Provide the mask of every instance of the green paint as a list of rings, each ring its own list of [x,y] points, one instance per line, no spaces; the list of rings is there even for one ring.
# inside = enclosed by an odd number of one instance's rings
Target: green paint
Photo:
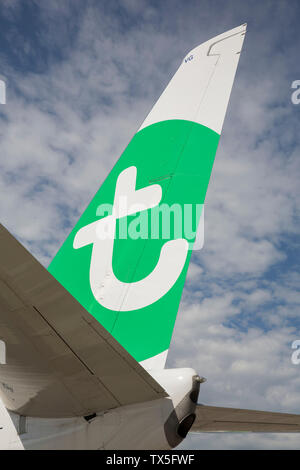
[[[191,252],[189,253],[183,270],[177,281],[167,294],[156,302],[142,309],[128,312],[119,312],[108,310],[100,305],[93,296],[89,282],[89,272],[92,244],[77,250],[73,249],[73,241],[78,229],[100,219],[96,214],[98,206],[105,203],[113,204],[117,176],[125,169],[134,165],[137,169],[137,189],[154,184],[160,184],[163,194],[161,203],[172,204],[203,204],[220,135],[197,123],[179,120],[170,120],[157,123],[143,129],[136,134],[112,170],[49,266],[49,270],[60,283],[108,330],[137,361],[144,360],[166,350],[169,346],[185,279]],[[125,283],[139,280],[150,274],[157,263],[162,246],[167,240],[129,240],[116,240],[114,244],[113,269],[116,276]],[[133,220],[134,216],[129,216],[128,220]]]

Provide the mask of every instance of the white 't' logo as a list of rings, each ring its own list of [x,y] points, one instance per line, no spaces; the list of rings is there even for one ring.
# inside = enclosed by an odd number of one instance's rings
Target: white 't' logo
[[[73,247],[77,249],[92,243],[93,245],[90,268],[90,284],[92,292],[96,300],[107,309],[118,311],[129,311],[139,309],[152,304],[166,294],[177,280],[184,266],[189,246],[187,240],[182,238],[166,242],[161,249],[159,260],[154,270],[146,277],[139,281],[131,283],[124,283],[117,279],[113,272],[112,263],[114,237],[107,237],[108,233],[115,233],[116,222],[117,218],[127,216],[143,210],[152,208],[158,205],[162,196],[162,190],[160,185],[152,185],[139,190],[135,190],[137,169],[133,166],[122,171],[117,180],[112,215],[105,217],[82,228],[78,231],[74,239]],[[120,202],[124,196],[128,202],[125,209]]]

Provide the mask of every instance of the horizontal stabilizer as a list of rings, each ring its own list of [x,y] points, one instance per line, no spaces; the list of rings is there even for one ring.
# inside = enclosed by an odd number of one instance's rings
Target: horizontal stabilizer
[[[0,224],[0,354],[0,398],[8,409],[27,416],[54,417],[83,416],[120,406],[157,399],[168,395],[157,382],[132,357],[61,285],[4,227]]]
[[[218,407],[201,405],[197,405],[196,412],[196,418],[190,432],[254,432],[277,433],[292,433],[300,432],[300,415],[242,409]]]

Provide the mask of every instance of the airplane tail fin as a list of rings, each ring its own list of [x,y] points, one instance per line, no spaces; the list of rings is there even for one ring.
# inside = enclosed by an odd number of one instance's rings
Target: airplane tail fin
[[[121,344],[133,357],[147,368],[163,368],[170,342],[187,270],[203,206],[215,155],[246,30],[245,24],[218,36],[193,49],[184,59],[179,68],[161,96],[96,194],[49,266],[49,271]]]

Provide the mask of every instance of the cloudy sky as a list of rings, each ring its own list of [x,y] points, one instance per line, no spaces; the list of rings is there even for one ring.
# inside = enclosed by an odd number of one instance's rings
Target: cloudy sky
[[[7,105],[0,105],[0,207],[1,221],[46,267],[83,211],[189,50],[213,36],[246,22],[248,28],[206,200],[204,249],[193,254],[167,362],[168,367],[193,367],[209,380],[201,388],[200,402],[207,404],[300,413],[300,366],[291,363],[292,341],[300,339],[299,254],[300,107],[291,103],[291,83],[300,78],[299,61],[300,31],[298,25],[300,6],[298,1],[210,0],[149,0],[73,1],[0,0],[0,77],[7,83]],[[226,434],[188,435],[181,449],[298,449],[300,436],[283,434]]]

